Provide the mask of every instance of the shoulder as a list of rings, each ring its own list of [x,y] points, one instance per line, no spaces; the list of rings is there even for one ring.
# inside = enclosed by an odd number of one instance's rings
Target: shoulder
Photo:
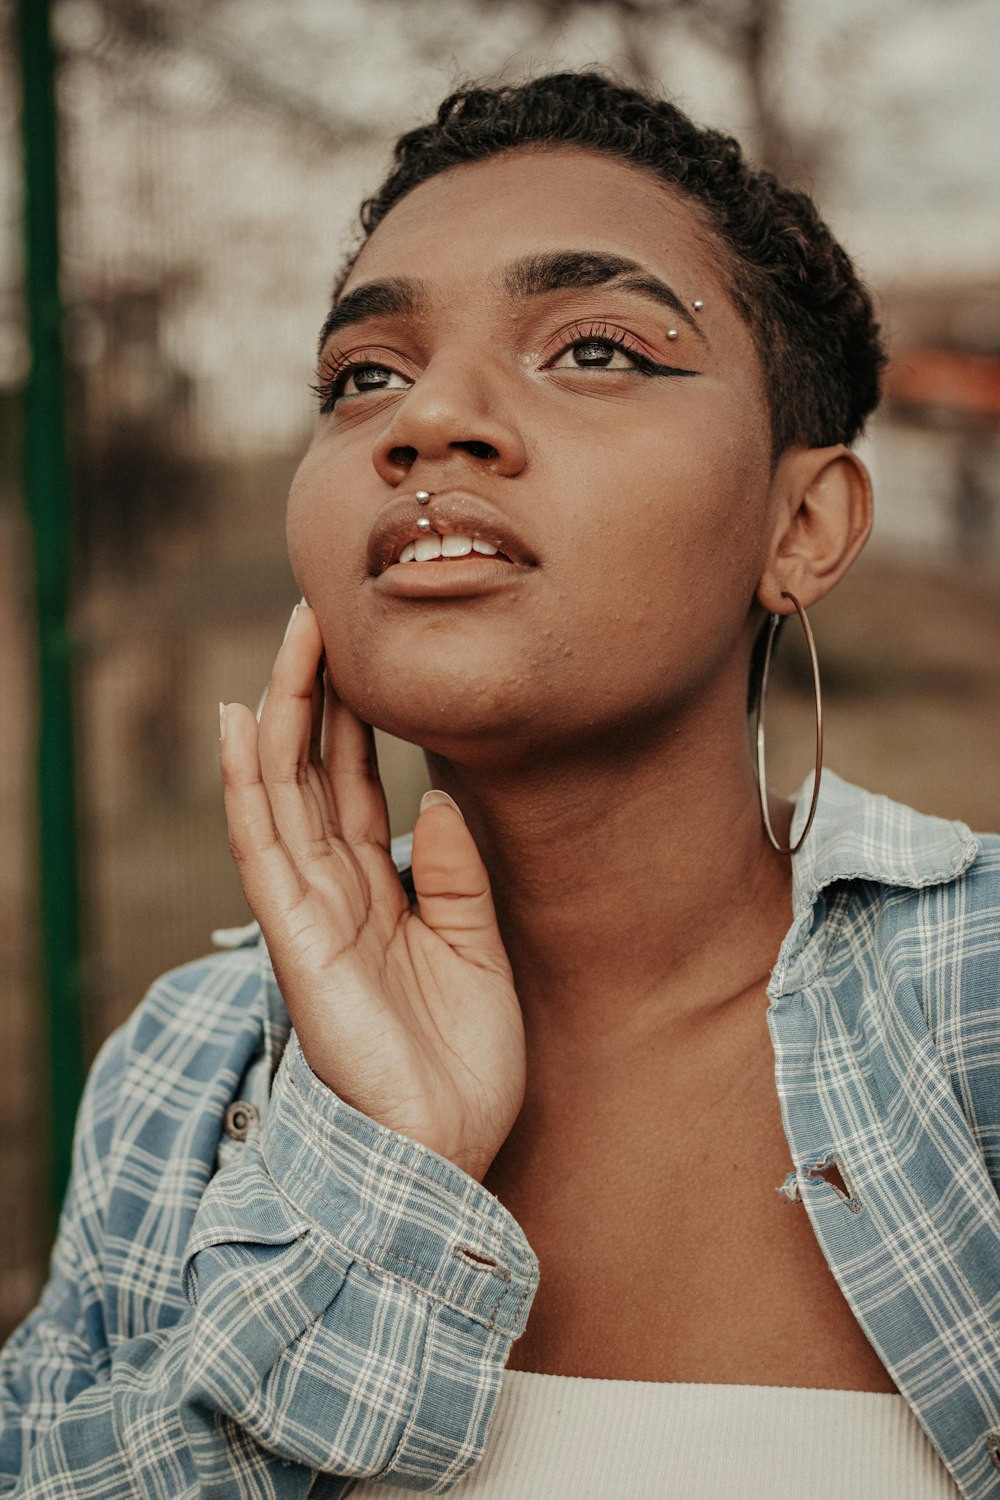
[[[877,912],[877,929],[883,954],[916,963],[920,974],[932,982],[953,981],[960,977],[965,990],[977,991],[985,984],[991,1004],[997,1004],[1000,949],[1000,835],[975,835],[967,864],[953,876],[913,886],[867,882],[865,899]]]
[[[949,856],[958,868],[928,867],[906,879],[897,872],[890,878],[871,870],[843,879],[839,886],[845,934],[857,951],[867,950],[888,988],[913,987],[933,1028],[945,1015],[1000,1014],[1000,835],[974,835],[956,824],[955,849]]]
[[[959,1106],[994,1183],[1000,1185],[1000,835],[974,835],[964,824],[932,817],[833,780],[816,846],[799,872],[800,928],[810,932],[838,1026],[849,1031],[863,1050],[869,1087],[910,1099],[919,1116],[926,1118],[936,1078]]]
[[[268,980],[261,948],[246,945],[187,963],[157,978],[127,1021],[103,1045],[88,1077],[78,1128],[79,1140],[101,1141],[111,1157],[118,1157],[138,1143],[156,1154],[166,1140],[196,1133],[199,1123],[221,1117],[250,1061],[267,1038]]]
[[[162,975],[152,985],[122,1031],[127,1057],[169,1055],[171,1071],[180,1068],[198,1073],[212,1067],[214,1057],[227,1054],[249,1032],[259,1036],[267,1005],[267,984],[260,948],[249,944],[196,959]]]
[[[104,1301],[107,1285],[131,1285],[135,1278],[126,1265],[139,1246],[171,1255],[182,1244],[212,1168],[223,1115],[250,1060],[260,1047],[265,1024],[267,993],[259,948],[246,946],[190,962],[158,978],[127,1021],[105,1041],[90,1071],[77,1120],[72,1177],[53,1269],[62,1286],[79,1280],[79,1297],[95,1306]]]
[[[845,915],[844,932],[857,969],[868,972],[865,987],[878,1014],[869,1013],[869,1026],[883,1036],[896,1031],[916,1049],[923,1034],[948,1081],[995,1183],[1000,1185],[1000,836],[976,836],[975,849],[964,869],[949,878],[910,887],[867,881],[844,890]]]
[[[880,949],[881,965],[897,995],[912,994],[920,1007],[933,1048],[995,1184],[1000,1192],[1000,838],[991,835],[976,839],[980,849],[968,867],[951,881],[906,894],[898,892],[884,896]]]
[[[1000,908],[1000,834],[975,834],[978,852],[966,871],[960,876],[956,882],[964,896],[974,898],[977,904],[984,903],[995,912]]]
[[[815,931],[817,902],[827,914],[821,927],[826,971],[849,1000],[861,1005],[864,996],[883,1007],[917,1002],[937,1043],[958,1056],[981,1052],[996,1062],[1000,1057],[1000,980],[1000,835],[974,835],[964,823],[934,817],[824,775],[812,847],[808,840],[795,870],[797,917],[801,932]]]

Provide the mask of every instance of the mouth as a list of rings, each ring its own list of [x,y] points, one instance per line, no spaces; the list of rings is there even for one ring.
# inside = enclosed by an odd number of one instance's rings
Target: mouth
[[[418,574],[424,579],[421,592],[431,584],[432,575],[494,576],[503,572],[520,575],[537,565],[537,560],[506,518],[479,495],[457,490],[437,493],[427,505],[418,505],[414,495],[400,496],[376,516],[367,542],[368,575],[379,582],[406,573],[414,582]]]

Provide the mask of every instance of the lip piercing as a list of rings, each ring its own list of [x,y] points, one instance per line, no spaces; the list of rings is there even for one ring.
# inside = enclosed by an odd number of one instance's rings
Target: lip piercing
[[[422,505],[428,503],[432,493],[425,490],[418,490],[415,494],[415,498],[418,503]]]
[[[678,337],[678,330],[674,329],[670,329],[667,333],[667,338],[670,340],[676,340]]]
[[[433,524],[430,518],[426,516],[420,516],[416,523],[416,528],[422,532],[430,532],[433,528]]]

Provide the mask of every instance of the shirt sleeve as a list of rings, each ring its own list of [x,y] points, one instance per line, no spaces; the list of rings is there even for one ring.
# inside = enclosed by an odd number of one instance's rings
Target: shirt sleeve
[[[486,1189],[443,1157],[367,1118],[334,1096],[310,1071],[293,1034],[281,1063],[261,1129],[252,1129],[244,1151],[211,1179],[199,1204],[181,1263],[144,1266],[144,1285],[179,1273],[187,1301],[174,1323],[115,1343],[101,1330],[107,1295],[101,1264],[106,1161],[114,1153],[115,1078],[122,1061],[113,1039],[92,1071],[78,1125],[73,1178],[43,1300],[10,1341],[0,1361],[0,1493],[32,1500],[124,1500],[125,1496],[212,1500],[339,1496],[351,1478],[379,1476],[409,1488],[445,1492],[481,1457],[511,1342],[523,1331],[538,1279],[538,1264],[516,1221]]]

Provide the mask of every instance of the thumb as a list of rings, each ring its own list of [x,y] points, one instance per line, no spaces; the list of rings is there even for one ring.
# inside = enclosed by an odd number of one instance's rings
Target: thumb
[[[458,806],[444,791],[432,790],[423,796],[420,814],[414,828],[411,872],[418,900],[421,920],[457,952],[474,963],[509,966],[498,930],[488,874]]]

